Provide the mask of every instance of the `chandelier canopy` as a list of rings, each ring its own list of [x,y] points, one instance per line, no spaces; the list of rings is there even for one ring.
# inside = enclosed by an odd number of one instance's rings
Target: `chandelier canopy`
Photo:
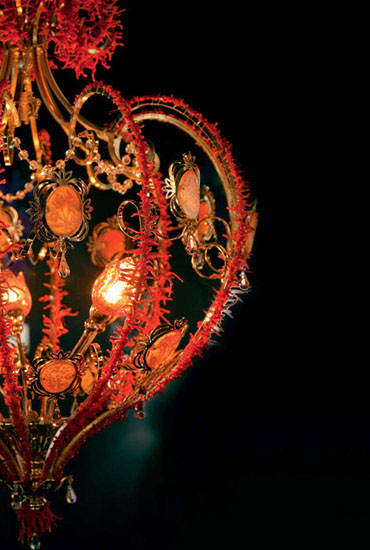
[[[20,538],[33,549],[41,548],[39,536],[56,522],[49,505],[53,493],[65,485],[69,504],[76,501],[71,475],[64,475],[65,466],[87,439],[114,421],[123,420],[130,409],[142,418],[144,403],[163,389],[170,380],[181,374],[221,331],[221,322],[248,287],[247,271],[257,220],[256,204],[249,201],[248,188],[235,164],[230,147],[216,127],[180,99],[164,96],[144,96],[128,100],[110,86],[94,79],[98,62],[106,68],[117,45],[122,45],[121,13],[115,1],[6,0],[0,3],[0,154],[2,158],[0,197],[0,445],[0,474],[11,491],[11,503],[21,523]],[[56,83],[52,69],[73,69],[77,77],[91,75],[92,80],[71,104]],[[76,294],[86,299],[86,320],[73,309]],[[182,153],[171,159],[172,139],[178,137]],[[81,326],[71,348],[62,348],[69,327],[71,340]],[[164,126],[174,132],[164,136],[158,128]],[[52,135],[61,128],[64,141]]]

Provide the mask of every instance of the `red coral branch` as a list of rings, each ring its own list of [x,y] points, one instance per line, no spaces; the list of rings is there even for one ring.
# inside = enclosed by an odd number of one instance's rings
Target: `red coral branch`
[[[71,308],[64,305],[62,299],[69,295],[67,291],[63,289],[65,282],[58,274],[58,260],[53,258],[47,261],[50,270],[46,275],[50,276],[50,283],[44,283],[44,285],[49,291],[47,294],[39,298],[39,302],[47,302],[43,309],[50,311],[50,317],[43,315],[43,322],[44,326],[42,330],[44,334],[42,342],[51,344],[53,354],[60,350],[60,337],[64,334],[68,333],[65,323],[65,318],[77,316],[79,312],[72,312]]]
[[[26,42],[37,17],[39,17],[38,30],[41,42],[47,45],[53,43],[54,47],[51,57],[63,64],[63,68],[70,68],[74,70],[77,77],[86,76],[85,70],[91,70],[94,80],[96,68],[99,62],[104,68],[109,68],[109,63],[117,46],[122,45],[122,32],[121,15],[123,10],[119,9],[117,0],[66,0],[62,2],[58,0],[46,0],[42,3],[37,0],[22,0],[22,11],[17,10],[15,0],[3,0],[0,4],[0,47],[8,41],[13,45],[20,47]]]
[[[55,57],[64,64],[62,68],[71,68],[75,70],[77,78],[81,76],[87,76],[84,70],[91,70],[93,81],[95,77],[96,66],[100,62],[104,68],[109,68],[109,63],[117,46],[122,44],[122,26],[120,19],[122,11],[118,9],[116,1],[94,0],[74,0],[65,2],[64,6],[59,10],[55,35],[49,39],[55,43]]]
[[[1,278],[0,281],[0,348],[1,364],[3,369],[5,381],[4,383],[5,403],[9,408],[13,423],[16,429],[23,453],[26,467],[26,482],[29,478],[31,458],[31,452],[20,404],[20,392],[21,388],[17,382],[18,375],[16,367],[12,360],[12,349],[9,343],[9,339],[12,333],[9,319],[5,318],[3,306],[1,286]]]
[[[45,505],[41,510],[32,511],[27,504],[22,504],[17,513],[18,520],[20,521],[21,525],[19,540],[24,543],[26,539],[29,543],[30,538],[35,534],[41,534],[47,531],[51,531],[52,526],[56,524],[56,519],[61,519],[51,512],[49,504]]]
[[[52,155],[51,144],[50,135],[47,130],[42,128],[39,132],[38,135],[40,143],[40,147],[43,155],[44,160],[44,164],[49,165],[53,164],[52,163]]]

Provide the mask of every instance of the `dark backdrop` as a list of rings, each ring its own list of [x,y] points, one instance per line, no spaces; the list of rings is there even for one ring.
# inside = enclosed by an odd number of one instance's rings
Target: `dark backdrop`
[[[335,294],[343,267],[323,233],[327,215],[317,161],[321,151],[323,129],[317,121],[324,110],[317,94],[321,79],[311,71],[313,60],[310,47],[302,48],[302,33],[306,32],[305,15],[280,6],[273,9],[264,4],[248,6],[242,11],[239,3],[217,4],[189,2],[167,6],[133,2],[124,15],[125,46],[116,52],[111,73],[102,71],[97,75],[121,90],[125,97],[159,92],[181,97],[210,120],[219,122],[220,130],[233,143],[235,156],[259,201],[260,221],[256,238],[250,278],[253,289],[235,310],[234,321],[227,321],[221,345],[212,348],[182,378],[175,381],[148,406],[144,421],[130,416],[124,424],[113,425],[87,443],[67,470],[74,475],[78,502],[72,508],[58,495],[53,510],[64,518],[50,536],[45,537],[43,548],[78,550],[89,546],[98,548],[183,550],[200,546],[209,548],[219,544],[257,549],[279,544],[300,549],[308,539],[315,548],[334,548],[334,538],[349,533],[352,549],[363,546],[353,542],[360,532],[368,542],[369,512],[369,449],[367,395],[360,364],[346,349],[346,336],[339,335],[341,293]],[[1,487],[1,548],[16,549],[17,523],[7,503],[7,490]],[[332,259],[339,270],[328,274],[326,268]]]

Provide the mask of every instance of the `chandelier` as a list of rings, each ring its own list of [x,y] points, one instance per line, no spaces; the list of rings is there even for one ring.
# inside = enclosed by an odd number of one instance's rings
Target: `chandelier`
[[[257,221],[256,203],[249,200],[248,190],[234,161],[230,147],[216,127],[180,99],[160,95],[126,99],[112,87],[94,79],[99,62],[105,68],[122,39],[121,13],[116,1],[92,0],[8,0],[0,2],[0,157],[0,396],[0,474],[10,490],[11,504],[21,524],[20,539],[34,550],[40,548],[40,535],[54,525],[56,518],[49,507],[54,493],[65,487],[67,503],[76,502],[71,476],[64,469],[86,440],[108,425],[125,418],[130,409],[142,418],[144,404],[184,371],[222,331],[221,323],[232,307],[249,288],[247,272]],[[73,69],[78,77],[91,73],[91,82],[70,103],[53,77],[52,69]],[[171,128],[180,139],[181,154],[171,160],[172,136],[154,132],[159,128]],[[196,321],[186,312],[189,287],[199,304]],[[73,310],[77,293],[86,300],[86,319]],[[69,340],[75,343],[65,350],[63,343],[71,325]]]

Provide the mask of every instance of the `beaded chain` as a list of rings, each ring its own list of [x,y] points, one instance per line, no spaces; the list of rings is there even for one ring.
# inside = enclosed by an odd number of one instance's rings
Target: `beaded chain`
[[[91,161],[96,163],[94,170],[96,174],[106,174],[108,182],[112,185],[112,189],[121,194],[125,194],[128,189],[132,188],[133,184],[133,180],[129,178],[125,179],[122,183],[117,180],[116,176],[124,173],[126,167],[132,163],[136,165],[136,160],[131,158],[136,154],[136,149],[133,143],[126,144],[126,154],[122,157],[121,162],[116,166],[110,164],[102,160],[100,153],[95,153]],[[67,162],[75,156],[75,149],[83,144],[81,137],[73,138],[73,148],[67,150],[64,159],[57,160],[54,166],[49,164],[44,166],[36,160],[30,160],[28,151],[21,148],[21,141],[19,137],[13,138],[13,145],[18,151],[18,156],[21,161],[26,161],[31,171],[37,173],[42,177],[50,177],[55,170],[64,169]],[[32,174],[31,181],[27,182],[22,190],[19,190],[15,193],[5,193],[0,190],[0,198],[9,203],[18,200],[23,200],[26,194],[33,190],[35,181],[35,174]],[[90,137],[85,143],[87,149],[92,149],[93,145],[93,141]],[[137,170],[134,174],[135,178],[140,178],[140,174]]]

